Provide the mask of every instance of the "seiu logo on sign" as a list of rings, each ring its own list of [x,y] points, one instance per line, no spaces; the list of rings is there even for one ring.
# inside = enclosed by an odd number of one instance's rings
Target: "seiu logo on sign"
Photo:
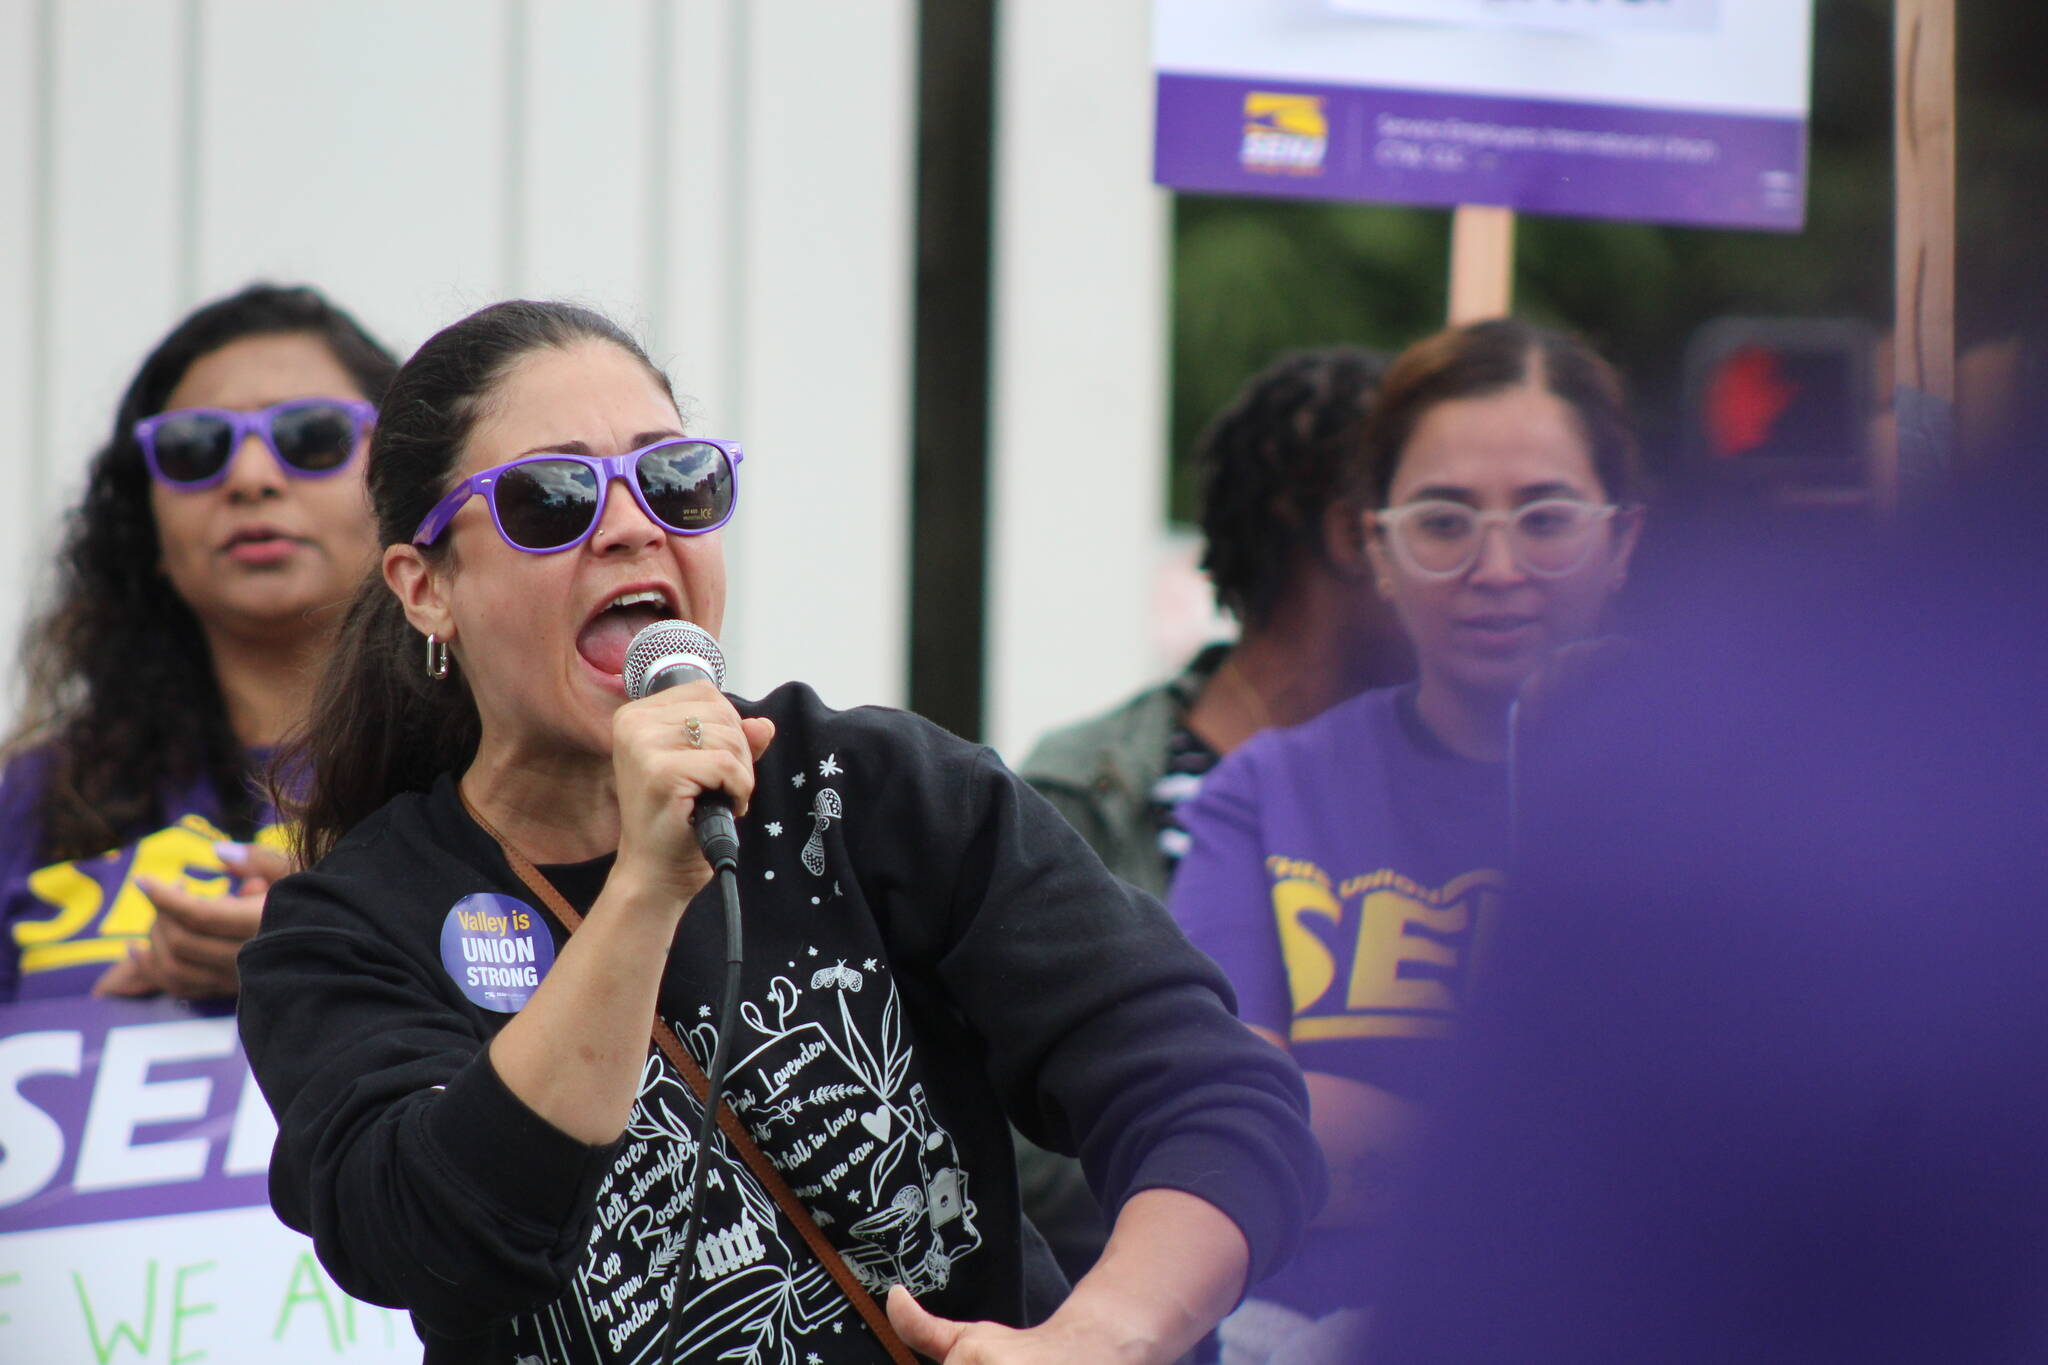
[[[1244,122],[1239,160],[1244,169],[1261,172],[1304,175],[1321,175],[1328,147],[1328,126],[1321,96],[1248,91],[1244,100]]]
[[[174,1003],[109,1001],[86,998],[0,1008],[0,1231],[262,1204],[275,1123],[247,1069],[231,1017],[201,1017]]]

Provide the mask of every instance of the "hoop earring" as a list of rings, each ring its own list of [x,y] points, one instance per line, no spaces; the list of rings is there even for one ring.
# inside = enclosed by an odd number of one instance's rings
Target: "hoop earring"
[[[446,680],[450,670],[451,657],[448,645],[432,633],[426,636],[425,649],[426,654],[425,667],[427,676],[434,681]]]

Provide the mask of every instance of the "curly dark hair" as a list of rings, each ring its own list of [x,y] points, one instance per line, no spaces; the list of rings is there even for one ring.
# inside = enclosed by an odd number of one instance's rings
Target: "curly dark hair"
[[[1486,396],[1533,380],[1571,407],[1588,444],[1594,469],[1611,500],[1626,505],[1642,495],[1640,457],[1627,410],[1625,386],[1617,370],[1576,336],[1516,319],[1502,318],[1447,329],[1413,344],[1386,371],[1377,409],[1364,437],[1373,506],[1385,505],[1403,451],[1425,412],[1446,401]]]
[[[110,438],[91,460],[83,500],[67,515],[52,606],[29,626],[21,650],[29,687],[23,719],[6,747],[10,757],[29,748],[49,756],[39,807],[41,856],[60,861],[99,853],[164,820],[166,801],[203,776],[218,793],[229,829],[246,830],[257,811],[245,755],[230,725],[200,622],[158,569],[159,545],[144,457],[132,430],[140,419],[158,413],[194,361],[232,342],[252,335],[309,334],[323,341],[371,403],[378,402],[397,367],[396,359],[352,318],[313,289],[258,283],[188,314],[147,356],[116,408]]]
[[[1219,604],[1248,627],[1260,625],[1285,594],[1302,554],[1321,556],[1323,512],[1336,501],[1361,496],[1366,481],[1361,436],[1385,363],[1382,357],[1356,347],[1332,347],[1288,353],[1254,377],[1202,435],[1196,454],[1202,488],[1201,524],[1207,544],[1201,566],[1211,579]]]
[[[279,805],[297,818],[297,852],[304,866],[323,858],[348,830],[402,792],[426,790],[443,772],[460,772],[474,756],[482,729],[474,700],[458,670],[439,682],[426,678],[422,637],[412,628],[398,599],[378,575],[371,575],[350,604],[305,729],[280,751],[276,773],[306,776],[301,793],[273,778]],[[488,306],[433,335],[402,367],[388,390],[370,446],[367,480],[381,545],[404,544],[447,490],[476,421],[495,389],[517,362],[531,353],[595,340],[615,345],[642,364],[674,402],[668,379],[624,329],[593,310],[562,302],[515,300]],[[448,537],[421,551],[434,558],[448,553]]]

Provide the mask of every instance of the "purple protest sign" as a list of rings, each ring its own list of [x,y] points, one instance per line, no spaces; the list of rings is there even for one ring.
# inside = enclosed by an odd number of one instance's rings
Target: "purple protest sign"
[[[279,1222],[268,1206],[265,1172],[276,1128],[246,1065],[230,1013],[199,1011],[177,1002],[78,997],[0,1005],[0,1360],[23,1364],[124,1359],[124,1346],[147,1361],[239,1361],[254,1365],[343,1357],[353,1361],[418,1361],[420,1345],[402,1310],[381,1309],[350,1298],[321,1268],[309,1242]]]
[[[248,1069],[230,1014],[202,1014],[178,1002],[79,998],[0,1006],[0,1233],[267,1204],[266,1169],[276,1128]]]
[[[1621,6],[1594,0],[1154,0],[1154,59],[1158,74],[1154,179],[1175,189],[1213,193],[1389,202],[1432,206],[1491,205],[1538,213],[1705,226],[1798,230],[1804,218],[1813,0],[1657,0],[1656,5]]]
[[[1435,206],[1494,204],[1532,212],[1683,224],[1797,230],[1803,225],[1807,134],[1803,120],[1722,113],[1657,111],[1590,103],[1323,85],[1286,84],[1245,78],[1163,74],[1159,80],[1155,180],[1187,191],[1373,201]]]

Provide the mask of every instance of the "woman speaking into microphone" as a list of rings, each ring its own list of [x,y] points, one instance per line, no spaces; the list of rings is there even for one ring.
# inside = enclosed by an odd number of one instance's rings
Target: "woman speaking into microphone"
[[[411,1309],[431,1362],[764,1360],[803,1365],[925,1356],[960,1361],[1173,1360],[1287,1253],[1324,1192],[1298,1073],[1230,1015],[1227,986],[1150,901],[1114,880],[1057,815],[987,752],[896,710],[833,711],[796,682],[746,703],[699,679],[629,702],[620,676],[631,639],[664,617],[721,629],[726,592],[719,531],[735,510],[741,449],[684,432],[667,381],[632,340],[600,316],[565,304],[513,302],[487,308],[431,338],[393,381],[367,470],[383,548],[382,574],[353,605],[303,747],[314,776],[301,817],[311,870],[278,883],[242,962],[244,1043],[280,1126],[270,1177],[274,1205],[351,1293]],[[1116,1223],[1100,1265],[1064,1298],[1049,1256],[1020,1214],[1007,1119],[1046,1145],[1077,1152]],[[690,817],[715,791],[737,814],[746,944],[721,1132],[699,1146],[701,1070],[716,1052],[724,958],[716,890]]]

